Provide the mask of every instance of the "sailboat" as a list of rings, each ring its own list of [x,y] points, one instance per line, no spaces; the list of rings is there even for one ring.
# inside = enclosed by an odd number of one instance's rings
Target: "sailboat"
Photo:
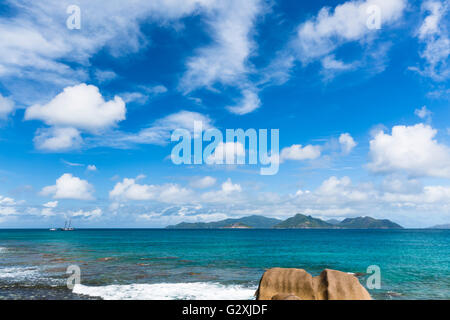
[[[68,224],[66,219],[64,228],[59,229],[62,231],[74,231],[74,229],[75,228],[71,227],[71,220],[70,218],[69,222]]]

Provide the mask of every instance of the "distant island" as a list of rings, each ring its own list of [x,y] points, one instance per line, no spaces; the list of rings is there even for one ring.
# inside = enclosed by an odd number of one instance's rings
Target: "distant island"
[[[213,229],[232,228],[232,226],[246,226],[243,228],[249,228],[266,229],[271,228],[275,225],[281,222],[281,220],[273,218],[268,218],[263,216],[253,215],[247,217],[232,219],[227,219],[219,221],[206,223],[205,222],[193,223],[189,223],[183,222],[176,225],[167,226],[166,228],[173,229]]]
[[[442,225],[436,225],[428,228],[431,229],[450,229],[450,224],[440,224]]]
[[[278,219],[255,215],[233,219],[227,219],[219,221],[204,223],[206,222],[190,223],[184,222],[174,225],[167,226],[168,229],[272,229],[359,229],[402,229],[403,227],[387,219],[377,219],[369,217],[365,217],[347,218],[341,221],[334,219],[325,221],[314,217],[301,214],[296,215],[283,221]]]

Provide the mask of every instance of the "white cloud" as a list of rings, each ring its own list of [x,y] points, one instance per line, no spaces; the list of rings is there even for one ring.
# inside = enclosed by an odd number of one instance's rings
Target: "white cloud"
[[[242,188],[240,184],[234,184],[229,177],[221,186],[222,189],[203,193],[200,198],[203,202],[208,203],[220,203],[228,205],[236,204],[244,200],[239,194],[242,192]]]
[[[370,183],[353,184],[349,177],[331,177],[326,180],[314,192],[298,192],[293,198],[293,203],[300,207],[301,212],[310,212],[322,216],[337,216],[341,217],[361,215],[368,215],[390,219],[396,221],[403,220],[410,224],[413,220],[417,226],[426,227],[434,223],[430,222],[435,219],[450,218],[450,187],[436,185],[422,186],[415,180],[404,180],[390,177],[384,181],[381,188],[377,187]],[[389,216],[384,215],[389,211]],[[429,214],[436,215],[435,218]]]
[[[0,194],[0,205],[4,206],[5,205],[9,206],[10,205],[15,205],[16,203],[17,202],[13,199],[8,197],[1,196]]]
[[[18,213],[15,207],[7,206],[0,206],[0,216],[5,216],[16,215]]]
[[[432,112],[429,110],[428,110],[426,106],[424,106],[420,109],[415,109],[414,114],[418,116],[419,118],[424,119],[431,120]]]
[[[129,92],[122,93],[121,96],[126,103],[135,102],[140,104],[144,104],[148,102],[150,98],[155,97],[162,94],[167,92],[168,90],[165,86],[161,85],[157,85],[153,86],[139,86],[137,91]]]
[[[415,179],[410,179],[406,180],[396,175],[392,175],[385,178],[382,182],[381,187],[384,192],[389,193],[403,193],[408,194],[419,193],[423,188],[422,184],[419,180]]]
[[[88,165],[87,168],[88,171],[97,171],[97,167],[94,165]]]
[[[58,205],[58,201],[51,201],[44,204],[43,205],[44,208],[41,211],[41,215],[45,217],[50,217],[55,215],[55,212],[52,210],[55,209]]]
[[[258,0],[241,1],[239,0],[232,0],[217,3],[216,9],[208,13],[207,20],[212,32],[213,43],[206,47],[200,49],[195,57],[191,57],[187,62],[187,70],[181,81],[180,86],[182,90],[189,92],[201,87],[209,87],[218,82],[227,85],[233,85],[238,81],[243,81],[248,70],[247,59],[254,49],[255,45],[251,39],[251,31],[254,25],[256,19],[263,9],[262,2]]]
[[[58,205],[58,201],[52,201],[48,202],[42,205],[46,208],[56,208]]]
[[[417,33],[418,38],[423,47],[420,54],[425,63],[422,68],[414,67],[410,67],[409,69],[419,72],[423,76],[429,77],[436,81],[444,81],[450,77],[450,67],[448,64],[448,58],[450,54],[449,23],[448,25],[449,1],[425,1],[422,6],[422,11],[427,13]]]
[[[256,90],[247,88],[250,83],[247,77],[251,70],[248,60],[257,47],[252,38],[256,19],[265,11],[265,4],[259,0],[249,0],[245,1],[233,0],[224,2],[218,2],[215,9],[207,13],[207,20],[212,32],[213,43],[198,50],[197,55],[188,59],[187,64],[187,69],[179,85],[180,89],[187,93],[200,88],[212,89],[215,83],[237,87],[241,89],[242,99],[236,106],[228,106],[227,108],[230,112],[241,115],[249,113],[259,108],[261,103]]]
[[[17,210],[16,206],[18,203],[13,198],[7,197],[0,195],[0,217],[5,216],[17,215],[19,213]],[[3,221],[1,220],[0,220],[1,223]]]
[[[341,146],[342,152],[345,154],[349,154],[357,144],[351,135],[347,133],[342,133],[339,138],[339,142]]]
[[[237,159],[245,157],[245,149],[242,143],[238,142],[219,142],[213,153],[208,157],[205,162],[209,164],[233,164],[237,163]]]
[[[78,85],[66,88],[49,102],[43,105],[36,104],[27,108],[25,112],[25,120],[40,120],[52,127],[38,130],[34,140],[36,148],[42,150],[55,152],[78,148],[82,145],[83,141],[80,131],[85,131],[95,135],[114,126],[119,122],[125,119],[126,110],[124,101],[120,97],[116,96],[113,100],[105,101],[98,88],[92,85],[80,84]]]
[[[15,104],[14,101],[9,98],[5,97],[0,94],[0,120],[4,120],[5,119],[13,112],[15,108]]]
[[[216,1],[206,0],[156,0],[152,1],[138,0],[131,2],[125,2],[117,0],[109,1],[107,5],[98,1],[78,0],[77,5],[81,8],[81,30],[70,30],[64,26],[69,15],[65,12],[69,3],[57,0],[48,0],[45,4],[38,1],[28,0],[10,0],[11,14],[0,17],[0,77],[12,77],[46,81],[53,79],[56,85],[63,79],[81,79],[84,70],[89,64],[89,60],[95,53],[104,48],[114,56],[124,55],[135,52],[146,46],[149,42],[143,35],[140,28],[140,22],[167,25],[188,15],[198,13],[198,9],[209,10]],[[53,77],[41,77],[45,73]]]
[[[336,71],[348,70],[354,68],[354,64],[347,64],[340,60],[337,60],[334,55],[329,55],[325,57],[324,57],[321,62],[324,69],[330,69]]]
[[[82,210],[74,211],[70,212],[69,215],[72,217],[80,217],[88,219],[93,219],[98,218],[102,216],[102,209],[98,208],[88,211],[84,211]]]
[[[242,190],[240,185],[238,184],[233,184],[230,178],[228,178],[227,181],[222,184],[222,191],[228,194],[228,193],[237,192],[241,192]]]
[[[73,149],[79,148],[82,144],[83,140],[80,133],[77,129],[73,128],[69,128],[49,127],[51,128],[40,129],[37,131],[34,140],[35,147],[40,150],[52,152],[60,152],[68,150]]]
[[[201,189],[203,189],[211,187],[216,183],[216,179],[214,177],[208,176],[203,177],[198,179],[196,179],[190,182],[190,186],[194,188]]]
[[[359,190],[353,186],[350,178],[346,176],[339,178],[333,176],[323,182],[320,187],[316,190],[315,194],[323,197],[325,202],[352,201],[365,201],[369,198],[369,193],[362,190]]]
[[[310,160],[317,159],[321,154],[321,147],[319,146],[308,145],[304,146],[297,144],[282,149],[280,155],[280,161],[291,160]]]
[[[86,200],[90,200],[94,198],[92,194],[94,190],[92,185],[85,180],[75,177],[68,173],[64,173],[61,177],[57,179],[55,185],[47,186],[42,189],[41,194],[47,196],[52,195],[54,199],[69,199]]]
[[[5,197],[0,195],[0,216],[4,216],[13,215],[17,214],[17,210],[15,206],[17,205],[17,203],[13,198]]]
[[[34,105],[26,109],[25,116],[25,120],[41,120],[51,126],[69,127],[86,130],[90,132],[94,132],[114,126],[116,123],[125,119],[126,110],[124,101],[120,97],[116,96],[113,100],[105,101],[98,88],[92,85],[82,84],[66,88],[59,94],[48,103],[43,105]]]
[[[109,136],[103,135],[100,140],[93,141],[97,144],[125,148],[129,147],[135,144],[148,144],[165,145],[169,143],[171,134],[175,129],[187,129],[193,136],[194,126],[194,122],[202,122],[202,131],[212,128],[212,119],[205,115],[199,113],[182,110],[180,111],[169,115],[153,122],[149,127],[145,128],[134,134],[133,133],[119,132],[115,131]]]
[[[118,182],[110,192],[109,194],[110,198],[116,201],[137,200],[143,201],[146,200],[154,200],[167,203],[182,203],[188,201],[192,193],[190,189],[183,188],[175,184],[154,185],[138,184],[135,179],[129,178],[124,178],[122,182]]]
[[[247,89],[242,91],[243,98],[242,99],[237,105],[233,106],[228,106],[227,108],[230,112],[235,114],[242,115],[250,113],[259,108],[261,104],[261,102],[256,92],[252,90]]]
[[[369,215],[378,218],[387,218],[406,226],[417,227],[424,227],[434,224],[443,223],[450,218],[450,187],[443,185],[423,185],[419,180],[407,179],[400,175],[391,175],[378,184],[371,182],[354,183],[348,176],[333,176],[326,179],[314,190],[301,189],[291,194],[264,192],[252,193],[230,179],[223,182],[218,189],[200,193],[173,184],[153,185],[138,183],[136,179],[125,179],[117,184],[110,193],[112,203],[110,209],[116,211],[119,207],[122,217],[142,219],[161,226],[186,221],[209,221],[232,217],[239,217],[254,214],[283,218],[290,217],[299,212],[322,218],[340,218]]]
[[[375,172],[382,172],[386,173],[399,171],[403,171],[411,175],[416,176],[450,177],[450,148],[443,144],[438,143],[434,138],[438,132],[430,126],[422,124],[417,124],[413,126],[393,126],[391,135],[380,130],[370,142],[370,151],[371,161],[368,167]]]
[[[110,70],[104,70],[96,69],[94,73],[95,78],[101,83],[104,83],[109,82],[117,78],[118,76],[114,71]]]
[[[305,22],[299,26],[295,45],[298,51],[299,58],[302,62],[307,63],[315,59],[326,56],[344,43],[355,41],[359,41],[367,37],[378,30],[368,29],[367,23],[370,17],[367,10],[370,6],[376,6],[380,9],[381,17],[381,27],[388,25],[396,21],[401,17],[406,5],[406,1],[402,0],[368,0],[366,1],[349,1],[337,6],[332,12],[329,7],[325,7],[320,10],[317,16]]]

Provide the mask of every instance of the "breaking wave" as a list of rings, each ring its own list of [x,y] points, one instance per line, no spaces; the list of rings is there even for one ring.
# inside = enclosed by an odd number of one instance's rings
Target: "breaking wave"
[[[195,282],[197,283],[169,283],[147,284],[114,285],[100,286],[87,286],[79,284],[74,286],[73,293],[95,297],[100,297],[106,300],[249,300],[254,299],[254,295],[256,288],[251,288],[238,285],[224,285],[217,283]]]

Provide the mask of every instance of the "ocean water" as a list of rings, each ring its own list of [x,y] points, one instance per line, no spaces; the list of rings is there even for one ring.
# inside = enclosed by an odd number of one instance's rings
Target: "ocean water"
[[[369,265],[378,265],[381,271],[381,288],[368,290],[374,299],[450,299],[450,230],[173,230],[151,229],[89,229],[70,232],[39,230],[0,230],[0,299],[253,299],[259,280],[265,269],[273,267],[291,267],[302,268],[317,276],[325,267],[358,274],[360,282],[366,287],[367,275],[363,275]],[[71,290],[65,285],[69,276],[66,271],[70,264],[79,266],[81,273],[81,283]]]

